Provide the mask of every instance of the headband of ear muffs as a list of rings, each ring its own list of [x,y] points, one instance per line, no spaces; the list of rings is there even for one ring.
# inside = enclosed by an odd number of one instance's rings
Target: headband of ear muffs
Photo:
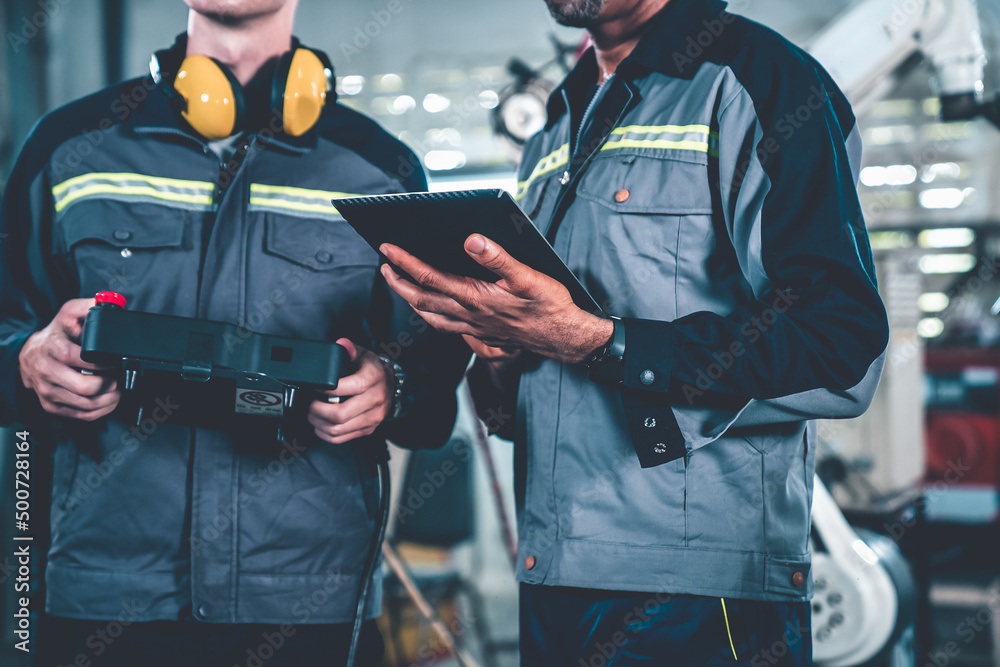
[[[165,93],[182,116],[197,133],[209,140],[224,139],[243,127],[247,113],[246,96],[242,87],[229,70],[217,60],[204,55],[185,56],[177,68],[171,84],[169,68],[164,67],[175,49],[184,46],[180,37],[172,50],[156,52],[151,58],[150,71],[154,81]],[[271,107],[284,133],[296,137],[305,134],[316,124],[332,90],[333,75],[330,61],[324,53],[299,46],[296,40],[292,49],[279,58],[272,80],[270,97]]]

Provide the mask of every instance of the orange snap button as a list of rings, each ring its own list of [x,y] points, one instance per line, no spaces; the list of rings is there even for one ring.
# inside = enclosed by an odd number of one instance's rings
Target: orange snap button
[[[528,556],[525,560],[525,569],[529,570],[533,569],[536,563],[536,560],[534,556]]]
[[[804,582],[804,576],[802,572],[796,572],[792,575],[791,582],[795,587],[801,587]]]
[[[617,191],[614,198],[617,203],[623,203],[627,201],[631,193],[626,189],[622,189]]]

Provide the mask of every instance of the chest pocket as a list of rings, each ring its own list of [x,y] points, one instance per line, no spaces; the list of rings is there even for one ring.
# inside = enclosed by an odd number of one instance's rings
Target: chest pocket
[[[710,215],[712,211],[707,158],[693,158],[657,157],[639,153],[625,153],[618,149],[596,159],[577,187],[577,195],[598,203],[617,213],[628,214]]]
[[[317,219],[306,219],[270,213],[265,216],[265,233],[264,244],[265,252],[314,271],[323,271],[351,267],[376,267],[379,263],[378,255],[354,230],[343,218],[338,217],[325,220]]]
[[[264,216],[263,254],[251,252],[248,257],[247,295],[249,303],[258,303],[269,299],[275,303],[278,316],[268,320],[266,332],[319,340],[344,336],[355,337],[364,335],[358,328],[369,312],[373,286],[378,276],[379,256],[342,217],[305,218],[270,212]]]
[[[166,215],[160,206],[134,205],[127,210],[107,206],[103,202],[79,205],[61,221],[63,241],[63,255],[78,279],[80,297],[92,297],[97,291],[110,290],[124,294],[131,306],[154,307],[149,299],[152,293],[168,290],[178,295],[194,288],[197,271],[197,254],[192,241],[185,240],[198,234],[188,232],[194,227],[200,228],[200,221],[194,221],[188,211],[172,211]],[[156,307],[162,313],[166,304],[160,303]]]
[[[577,255],[589,246],[588,256],[580,260],[589,265],[599,302],[607,303],[609,312],[617,315],[661,319],[674,319],[695,309],[686,305],[684,293],[690,293],[691,281],[706,273],[716,251],[717,231],[714,226],[707,154],[679,152],[679,157],[663,155],[664,151],[627,151],[618,149],[599,156],[591,164],[577,186],[578,207],[585,212],[569,222],[573,229],[570,254]]]

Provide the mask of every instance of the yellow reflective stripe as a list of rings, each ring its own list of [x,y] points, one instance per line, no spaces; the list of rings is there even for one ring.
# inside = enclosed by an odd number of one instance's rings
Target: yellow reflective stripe
[[[613,129],[610,135],[622,138],[609,140],[600,150],[611,150],[623,148],[642,148],[684,150],[709,153],[714,156],[718,156],[717,149],[718,133],[713,131],[706,125],[674,125],[648,126],[632,125]],[[625,138],[625,135],[645,135],[645,138]]]
[[[530,175],[525,181],[518,183],[518,191],[514,199],[521,199],[529,186],[541,177],[569,163],[569,144],[566,143],[561,146],[540,160],[536,165]]]
[[[711,130],[709,126],[700,124],[688,125],[660,125],[654,126],[632,125],[615,128],[609,133],[612,138],[602,146],[601,151],[628,148],[641,148],[687,150],[708,153],[717,157],[717,150],[711,144],[718,140],[718,133]],[[521,199],[528,188],[541,177],[569,163],[569,147],[568,142],[541,159],[526,180],[519,182],[515,199]],[[661,138],[631,139],[623,136],[630,135],[655,135]],[[697,140],[689,135],[698,135]]]
[[[250,203],[251,205],[313,213],[328,214],[340,214],[332,204],[313,204],[291,201],[284,199],[257,197],[250,197]]]
[[[135,196],[146,196],[162,200],[209,206],[213,204],[212,194],[196,195],[160,190],[147,186],[120,186],[108,184],[96,184],[79,189],[67,195],[55,204],[55,211],[59,212],[78,199],[96,194],[111,194]]]
[[[720,598],[722,605],[728,638],[733,655],[735,661],[738,661],[738,656],[734,644],[732,637],[724,598]]]
[[[601,151],[611,150],[625,148],[639,148],[670,149],[694,151],[707,153],[710,145],[706,142],[691,141],[685,140],[680,141],[660,140],[639,140],[623,139],[613,142],[609,141],[602,146]]]
[[[272,185],[256,183],[252,183],[250,187],[251,193],[274,195],[284,195],[297,198],[308,199],[318,199],[323,200],[329,203],[333,198],[344,198],[360,196],[361,195],[332,191],[316,190],[287,186]]]
[[[128,181],[139,182],[154,186],[166,188],[203,190],[210,193],[214,187],[213,183],[207,182],[149,176],[135,173],[123,173],[119,172],[111,173],[96,172],[85,174],[68,179],[52,187],[52,193],[56,198],[69,188],[91,181]]]
[[[709,127],[705,125],[691,125],[679,126],[675,125],[647,126],[631,125],[613,129],[611,134],[641,133],[648,134],[686,134],[691,133],[716,134],[718,133],[711,132]]]

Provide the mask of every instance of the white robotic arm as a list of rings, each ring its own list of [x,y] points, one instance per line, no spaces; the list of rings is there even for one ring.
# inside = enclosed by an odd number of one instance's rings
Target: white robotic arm
[[[897,75],[911,59],[923,57],[929,61],[935,72],[935,89],[942,102],[942,117],[946,120],[966,119],[983,114],[1000,127],[1000,105],[995,101],[983,104],[983,78],[987,56],[981,35],[981,25],[975,0],[862,0],[843,15],[832,22],[811,40],[808,50],[830,73],[858,111],[862,111],[874,101],[884,96],[895,83]]]

